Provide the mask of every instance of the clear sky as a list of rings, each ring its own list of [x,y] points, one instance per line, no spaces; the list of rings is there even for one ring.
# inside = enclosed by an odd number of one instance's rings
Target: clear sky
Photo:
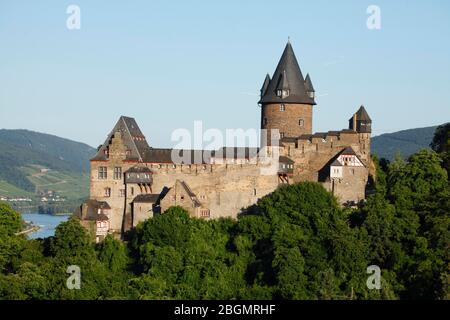
[[[364,103],[372,118],[374,134],[439,124],[450,120],[450,1],[365,0],[321,1],[158,1],[44,0],[38,1],[0,0],[0,128],[23,128],[57,135],[96,146],[102,143],[120,115],[134,116],[151,145],[157,147],[171,147],[170,134],[177,128],[192,129],[194,120],[202,120],[205,128],[259,128],[260,110],[257,104],[259,91],[267,71],[272,75],[289,36],[304,75],[310,73],[316,91],[318,104],[314,112],[314,131],[325,131],[345,128],[351,115]],[[66,8],[72,3],[81,8],[81,29],[68,30]],[[368,6],[373,4],[381,8],[381,30],[369,30],[366,25]]]

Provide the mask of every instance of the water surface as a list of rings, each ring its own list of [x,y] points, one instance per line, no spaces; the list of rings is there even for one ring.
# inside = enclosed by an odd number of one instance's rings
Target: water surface
[[[28,239],[43,238],[53,236],[56,228],[61,222],[67,221],[70,215],[59,215],[57,216],[44,214],[32,213],[24,213],[21,218],[25,221],[31,221],[35,225],[37,225],[41,228],[38,231],[28,234]]]

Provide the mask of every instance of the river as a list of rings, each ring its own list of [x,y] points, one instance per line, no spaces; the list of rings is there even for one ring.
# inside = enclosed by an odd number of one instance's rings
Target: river
[[[28,234],[28,239],[43,238],[53,236],[56,228],[61,222],[67,221],[70,215],[52,215],[33,213],[23,213],[21,218],[25,221],[29,221],[41,228],[38,231]]]

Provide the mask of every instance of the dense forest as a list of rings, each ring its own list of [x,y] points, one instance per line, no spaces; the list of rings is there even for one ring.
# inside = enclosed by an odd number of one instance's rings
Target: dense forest
[[[357,208],[341,208],[335,198],[319,184],[307,182],[282,187],[265,197],[235,220],[225,219],[208,221],[190,218],[182,208],[174,207],[164,213],[142,223],[128,235],[128,241],[124,242],[108,237],[100,244],[93,244],[89,235],[74,218],[59,225],[53,238],[30,240],[16,234],[23,228],[20,215],[5,204],[0,204],[0,298],[5,299],[450,299],[450,192],[448,174],[450,159],[450,124],[438,127],[430,150],[420,150],[405,161],[399,158],[391,162],[375,159],[377,170],[373,193]],[[67,269],[71,265],[79,266],[81,273],[81,288],[71,290],[66,287]],[[381,270],[381,289],[368,289],[366,282],[369,265],[378,265]]]

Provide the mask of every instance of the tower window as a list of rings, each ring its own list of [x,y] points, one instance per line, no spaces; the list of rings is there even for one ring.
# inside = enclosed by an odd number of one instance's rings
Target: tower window
[[[300,127],[304,127],[304,119],[299,119],[299,125]]]
[[[282,104],[280,106],[280,111],[283,112],[285,111],[285,106],[286,105]]]

